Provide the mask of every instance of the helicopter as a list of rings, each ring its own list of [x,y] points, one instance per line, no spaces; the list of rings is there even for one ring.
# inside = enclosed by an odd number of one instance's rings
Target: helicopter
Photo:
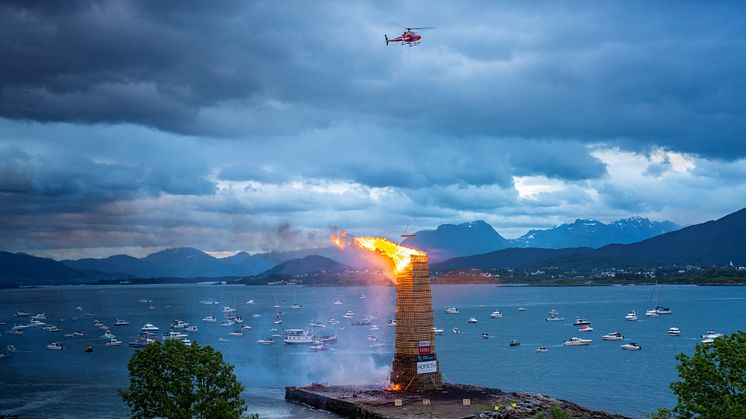
[[[391,42],[401,42],[401,45],[407,45],[410,47],[420,44],[422,37],[414,30],[419,30],[434,29],[431,27],[422,27],[412,28],[406,27],[404,32],[398,37],[390,39],[387,35],[383,35],[385,36],[386,46]]]

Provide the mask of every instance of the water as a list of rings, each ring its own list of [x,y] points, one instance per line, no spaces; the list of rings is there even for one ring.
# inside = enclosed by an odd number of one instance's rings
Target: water
[[[115,391],[128,386],[127,362],[134,350],[126,346],[106,348],[101,333],[90,324],[96,318],[110,325],[118,318],[130,321],[130,326],[111,329],[124,343],[134,338],[145,321],[165,329],[175,318],[198,325],[200,331],[189,334],[193,340],[216,347],[235,368],[235,373],[246,388],[244,395],[251,412],[257,412],[263,417],[326,417],[330,415],[284,402],[284,386],[315,382],[348,384],[385,382],[393,350],[393,328],[384,325],[393,312],[394,289],[387,287],[318,287],[175,285],[167,286],[79,286],[0,291],[0,319],[7,324],[0,327],[0,349],[11,343],[19,350],[10,357],[0,360],[0,414],[17,414],[23,417],[123,417],[129,412]],[[709,329],[727,333],[746,328],[746,287],[658,286],[660,304],[672,307],[673,315],[647,318],[643,315],[653,294],[653,286],[540,288],[460,285],[432,287],[436,324],[446,332],[436,339],[438,357],[445,380],[500,388],[504,390],[539,392],[589,407],[640,417],[676,402],[667,384],[677,379],[674,356],[682,351],[691,355],[700,335]],[[327,352],[310,352],[305,346],[255,344],[258,338],[271,335],[270,328],[304,328],[313,320],[324,322],[333,317],[343,321],[341,325],[326,327],[324,334],[338,333],[339,343]],[[11,316],[17,310],[47,313],[48,322],[64,329],[58,333],[28,328],[22,336],[4,333],[18,320]],[[222,305],[234,306],[253,329],[240,338],[226,335],[234,329],[200,321],[207,314],[222,318]],[[621,351],[619,342],[603,342],[600,335],[617,330],[643,347],[642,351]],[[378,332],[350,324],[342,315],[352,309],[358,319],[367,313],[378,316]],[[572,336],[594,339],[590,347],[564,347],[561,342]],[[581,333],[571,323],[577,315],[592,321],[593,332]],[[551,308],[557,308],[567,321],[547,323],[544,319]],[[275,302],[282,306],[284,324],[272,323]],[[376,349],[368,347],[367,335],[375,335],[387,345]],[[65,351],[46,350],[47,343],[63,341]],[[635,322],[624,321],[625,314],[634,308],[641,320]],[[665,335],[671,325],[682,329],[680,338]],[[86,337],[64,337],[73,330],[85,330]],[[443,312],[449,305],[458,307],[461,314],[451,315]],[[503,319],[489,319],[489,314],[496,309],[503,311]],[[201,304],[206,298],[220,301],[219,305]],[[549,347],[549,353],[534,352],[539,345]],[[508,347],[510,339],[519,339],[521,346]],[[304,306],[296,311],[288,306],[296,301]],[[95,345],[94,353],[84,353],[86,345]],[[478,318],[479,324],[466,324],[468,317]],[[484,331],[491,335],[486,341],[479,336]],[[462,329],[460,334],[451,333],[453,326]],[[257,304],[244,304],[251,297]],[[345,304],[333,305],[338,298]],[[80,305],[85,312],[74,311]]]

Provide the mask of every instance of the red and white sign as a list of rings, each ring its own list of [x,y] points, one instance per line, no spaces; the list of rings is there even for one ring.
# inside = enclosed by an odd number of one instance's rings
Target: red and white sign
[[[432,347],[430,346],[419,346],[418,349],[419,354],[430,354],[432,351]]]

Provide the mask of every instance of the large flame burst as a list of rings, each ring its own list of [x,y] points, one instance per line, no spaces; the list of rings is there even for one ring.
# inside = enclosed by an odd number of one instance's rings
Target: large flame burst
[[[425,256],[426,253],[418,250],[398,245],[384,238],[374,237],[355,237],[354,242],[361,248],[373,252],[382,254],[390,259],[394,264],[396,273],[402,270],[411,263],[411,257],[415,255]]]

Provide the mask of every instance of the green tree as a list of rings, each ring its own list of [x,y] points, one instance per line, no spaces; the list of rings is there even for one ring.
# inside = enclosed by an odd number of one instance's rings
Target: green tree
[[[178,340],[168,340],[165,344],[155,343],[135,352],[128,363],[130,382],[128,391],[119,390],[120,395],[131,409],[132,417],[139,418],[161,417],[174,418],[239,418],[246,409],[245,401],[240,397],[243,387],[238,381],[233,371],[233,366],[224,362],[220,353],[208,346],[202,347],[194,343],[189,347]]]
[[[679,376],[682,381],[672,383],[671,387],[678,400],[672,412],[676,416],[687,418],[697,417],[706,418],[746,418],[746,332],[739,331],[732,334],[715,339],[713,344],[697,344],[694,355],[690,357],[682,353],[677,355]],[[666,412],[662,408],[657,417],[665,417]]]

